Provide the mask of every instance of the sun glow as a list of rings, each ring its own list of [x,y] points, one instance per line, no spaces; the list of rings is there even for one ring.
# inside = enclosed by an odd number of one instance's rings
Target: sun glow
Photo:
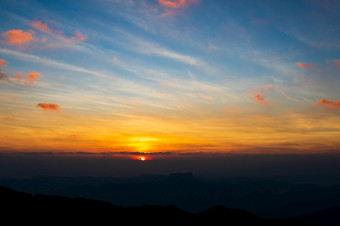
[[[146,151],[151,149],[155,144],[158,140],[157,138],[149,137],[134,137],[129,140],[130,145],[134,147],[136,150],[141,151]]]

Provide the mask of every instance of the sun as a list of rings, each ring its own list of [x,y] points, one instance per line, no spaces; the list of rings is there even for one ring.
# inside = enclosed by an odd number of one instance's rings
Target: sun
[[[143,162],[151,159],[152,158],[142,155],[138,155],[140,156],[136,156],[135,159]]]
[[[146,159],[146,157],[144,156],[140,156],[139,155],[138,160],[143,161],[147,160]]]

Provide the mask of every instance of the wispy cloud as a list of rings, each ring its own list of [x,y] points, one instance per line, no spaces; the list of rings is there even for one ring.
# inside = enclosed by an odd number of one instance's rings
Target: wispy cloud
[[[2,35],[4,38],[7,44],[12,45],[21,45],[30,42],[34,40],[34,36],[35,32],[32,30],[30,30],[26,32],[22,30],[9,30],[9,31],[2,33]]]
[[[61,109],[60,105],[53,103],[39,103],[35,106],[38,108],[40,108],[44,110],[45,111],[59,111]]]
[[[12,50],[11,50],[0,48],[0,53],[11,55],[19,58],[22,60],[30,62],[39,63],[49,66],[68,70],[72,71],[85,73],[97,76],[103,77],[104,76],[101,72],[85,69],[85,68],[72,65],[57,61],[46,58],[44,58],[34,55],[24,53]]]
[[[328,108],[340,108],[340,99],[336,100],[338,101],[334,101],[327,99],[322,99],[317,102],[318,104]]]
[[[137,44],[137,49],[136,47],[137,52],[148,55],[154,55],[163,57],[178,61],[179,62],[195,66],[200,66],[204,65],[204,62],[200,59],[195,57],[170,50],[162,46],[152,43],[145,41],[140,40],[136,40]]]

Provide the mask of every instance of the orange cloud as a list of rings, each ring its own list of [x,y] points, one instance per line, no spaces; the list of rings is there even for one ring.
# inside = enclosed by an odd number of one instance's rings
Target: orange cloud
[[[7,61],[3,60],[5,59],[0,59],[0,66],[7,66]]]
[[[317,102],[320,105],[324,106],[328,108],[340,108],[340,99],[339,99],[336,101],[334,101],[326,99],[322,99]]]
[[[255,99],[257,104],[267,104],[268,103],[265,96],[261,95],[262,94],[258,94],[254,96],[254,100]]]
[[[46,22],[44,25],[41,21],[33,21],[32,25],[36,28],[39,29],[44,30],[50,32],[54,31],[48,27]]]
[[[335,63],[339,66],[340,66],[340,60],[334,60]]]
[[[198,1],[200,0],[158,0],[159,4],[160,4],[165,7],[174,8],[182,8],[186,7],[191,4],[196,3],[200,2]]]
[[[35,38],[34,37],[35,32],[31,30],[25,32],[22,30],[10,30],[1,34],[6,38],[7,44],[12,45],[19,45],[30,42],[31,41]]]
[[[303,63],[299,62],[297,63],[296,64],[296,65],[304,69],[308,69],[312,68],[315,69],[319,69],[319,67],[313,63]]]
[[[61,109],[60,105],[52,103],[39,103],[35,106],[38,108],[42,108],[45,111],[59,111]]]
[[[38,72],[31,72],[31,73],[27,75],[27,79],[29,83],[33,84],[35,81],[35,80],[40,79],[40,74],[42,73]]]

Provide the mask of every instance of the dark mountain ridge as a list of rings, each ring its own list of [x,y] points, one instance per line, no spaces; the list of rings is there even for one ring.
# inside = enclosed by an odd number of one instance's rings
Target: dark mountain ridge
[[[96,223],[96,225],[115,223],[145,223],[155,225],[174,223],[205,223],[211,225],[219,225],[223,223],[230,225],[250,224],[273,225],[304,225],[304,223],[294,220],[267,219],[259,217],[243,210],[230,209],[222,206],[218,206],[196,214],[184,211],[174,206],[157,206],[147,205],[139,207],[130,207],[124,208],[110,203],[88,199],[80,198],[67,198],[58,196],[40,195],[33,195],[15,191],[5,187],[0,187],[0,198],[3,211],[2,214],[4,220],[9,221],[10,224],[23,223],[34,223],[39,225],[53,223]]]

